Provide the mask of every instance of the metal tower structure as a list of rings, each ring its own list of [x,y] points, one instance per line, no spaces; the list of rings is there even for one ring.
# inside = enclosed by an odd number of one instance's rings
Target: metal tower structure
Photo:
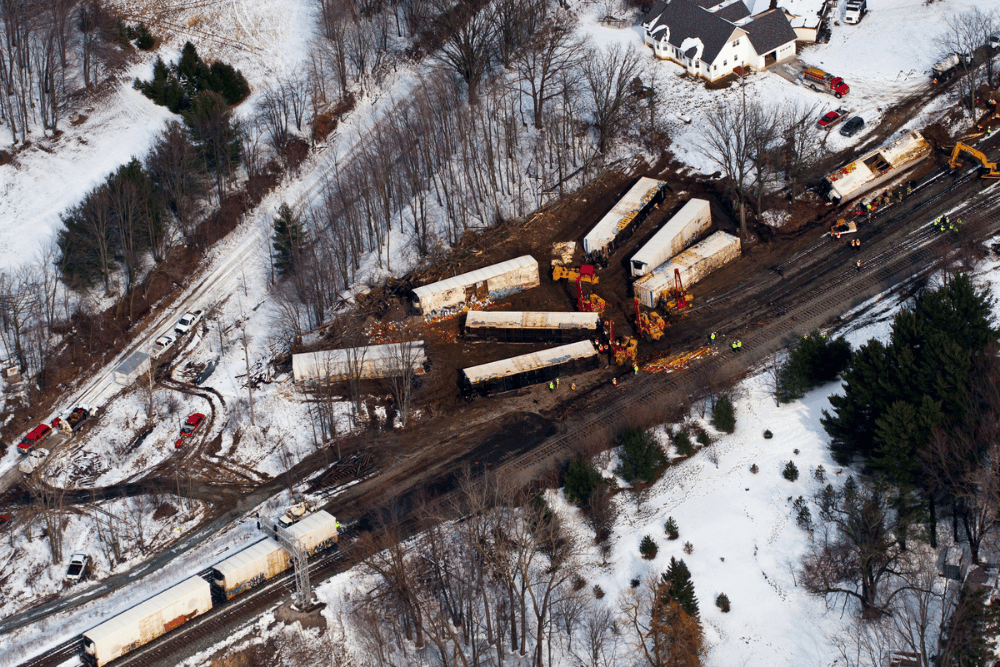
[[[292,556],[296,582],[296,604],[300,610],[306,610],[312,603],[312,592],[308,564],[308,553],[299,540],[286,528],[277,523],[265,522],[260,523],[263,531],[269,535],[290,552]]]

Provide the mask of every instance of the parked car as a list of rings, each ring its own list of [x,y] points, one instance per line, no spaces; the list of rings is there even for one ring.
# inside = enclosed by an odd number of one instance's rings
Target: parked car
[[[995,49],[1000,49],[1000,36],[996,35],[990,35],[988,41],[990,48]]]
[[[18,445],[18,449],[20,453],[25,454],[29,453],[32,448],[46,439],[52,433],[52,428],[47,424],[44,423],[37,426],[24,437]]]
[[[82,553],[74,553],[71,556],[68,568],[65,577],[66,581],[79,581],[84,575],[89,562],[89,555]]]
[[[855,116],[846,121],[840,130],[840,135],[847,137],[852,137],[864,127],[865,123],[863,119],[859,116]]]
[[[195,413],[190,416],[182,427],[180,433],[182,437],[192,437],[194,431],[202,424],[205,419],[205,415],[200,413]]]
[[[8,524],[12,521],[12,516],[8,514],[0,514],[0,529],[5,529]]]
[[[817,121],[817,126],[822,129],[828,129],[846,118],[848,113],[847,110],[841,108],[827,113],[821,119]]]
[[[202,310],[195,310],[193,311],[189,311],[182,316],[175,325],[174,331],[179,335],[184,335],[189,331],[200,321],[202,314]]]

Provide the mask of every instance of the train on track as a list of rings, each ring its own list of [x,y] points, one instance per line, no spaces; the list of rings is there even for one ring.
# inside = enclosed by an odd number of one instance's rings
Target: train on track
[[[274,539],[269,537],[219,562],[208,571],[207,577],[194,576],[111,618],[83,633],[80,639],[81,661],[90,667],[101,667],[149,643],[189,621],[281,574],[292,567],[292,555]],[[292,511],[273,520],[272,525],[286,530],[310,556],[334,546],[339,538],[339,525],[335,517],[321,510],[298,516]]]

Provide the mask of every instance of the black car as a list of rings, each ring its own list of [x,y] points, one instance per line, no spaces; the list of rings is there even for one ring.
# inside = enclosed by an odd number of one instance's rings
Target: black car
[[[844,125],[840,128],[840,133],[842,136],[849,137],[853,136],[864,127],[865,123],[863,119],[859,116],[855,116],[846,121]]]

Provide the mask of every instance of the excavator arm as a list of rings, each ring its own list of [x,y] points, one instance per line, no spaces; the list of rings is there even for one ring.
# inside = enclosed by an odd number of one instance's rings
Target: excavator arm
[[[977,149],[961,142],[957,142],[952,151],[949,161],[949,168],[954,169],[960,165],[959,157],[963,152],[968,154],[977,160],[980,164],[983,170],[983,178],[1000,178],[1000,171],[998,171],[996,162],[991,162],[985,154]]]

